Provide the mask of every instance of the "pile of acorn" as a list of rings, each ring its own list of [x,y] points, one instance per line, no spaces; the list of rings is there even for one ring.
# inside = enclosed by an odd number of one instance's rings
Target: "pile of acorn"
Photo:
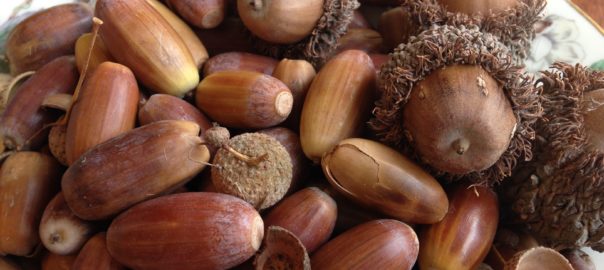
[[[97,0],[94,8],[86,4],[65,4],[40,11],[15,26],[5,45],[12,78],[0,90],[0,269],[479,269],[596,269],[582,248],[604,249],[604,73],[560,62],[537,77],[525,73],[522,64],[530,48],[546,0],[163,0]]]

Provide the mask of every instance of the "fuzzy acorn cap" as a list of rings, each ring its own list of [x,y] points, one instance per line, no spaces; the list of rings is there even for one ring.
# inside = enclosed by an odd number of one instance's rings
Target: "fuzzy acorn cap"
[[[267,135],[258,133],[245,133],[229,139],[228,146],[242,154],[254,158],[260,158],[260,162],[256,164],[249,163],[239,158],[225,147],[220,148],[215,155],[211,172],[212,181],[217,191],[239,197],[252,205],[260,211],[273,205],[283,198],[291,184],[293,165],[289,154],[283,145],[273,138]]]
[[[379,80],[381,97],[373,111],[374,116],[370,121],[370,125],[380,140],[401,150],[404,154],[417,160],[438,177],[442,176],[446,179],[453,180],[463,177],[475,183],[491,185],[510,175],[519,158],[529,161],[532,157],[531,142],[535,137],[534,125],[542,111],[537,90],[532,83],[532,78],[521,71],[521,67],[513,64],[511,54],[507,47],[498,41],[496,37],[488,33],[482,33],[477,26],[434,26],[412,39],[406,44],[401,44],[390,56],[390,61],[382,66]],[[407,135],[403,123],[403,110],[415,85],[437,69],[458,64],[480,66],[501,86],[511,104],[517,125],[508,147],[498,160],[489,168],[464,175],[451,174],[433,168],[422,162]]]
[[[433,25],[450,25],[456,27],[473,24],[478,26],[481,31],[490,33],[495,36],[511,50],[515,64],[521,65],[528,56],[531,43],[535,36],[534,24],[541,19],[540,15],[546,6],[546,0],[518,0],[518,4],[511,8],[500,11],[491,12],[488,14],[481,14],[471,15],[455,12],[448,11],[446,7],[438,2],[438,0],[403,0],[402,5],[403,9],[410,13],[410,17],[418,27],[416,34],[427,29]]]
[[[563,63],[554,63],[553,70],[542,72],[544,119],[538,123],[539,140],[535,161],[528,164],[524,170],[504,185],[501,193],[515,215],[515,222],[524,223],[534,236],[543,244],[556,249],[577,248],[588,246],[601,252],[604,250],[604,154],[601,149],[592,145],[585,123],[585,113],[594,110],[594,106],[602,106],[601,102],[593,102],[585,97],[589,92],[604,88],[604,72],[596,72],[579,65],[574,66]]]
[[[323,7],[323,14],[309,36],[296,43],[283,45],[271,43],[263,40],[250,33],[253,46],[261,53],[279,59],[287,58],[290,59],[302,59],[308,61],[316,68],[320,67],[331,57],[338,45],[338,41],[346,32],[351,21],[352,21],[354,12],[361,4],[356,0],[325,0]]]

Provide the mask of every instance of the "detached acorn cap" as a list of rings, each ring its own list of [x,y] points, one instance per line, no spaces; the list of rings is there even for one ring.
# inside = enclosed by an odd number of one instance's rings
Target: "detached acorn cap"
[[[371,126],[380,140],[399,149],[406,155],[420,162],[437,176],[443,176],[447,179],[454,180],[463,177],[475,183],[491,185],[510,175],[519,158],[529,161],[532,157],[531,142],[535,137],[534,125],[541,114],[541,109],[538,92],[532,82],[532,78],[521,71],[521,67],[513,65],[511,52],[491,34],[481,32],[477,26],[464,27],[446,26],[434,26],[416,37],[412,37],[408,44],[401,44],[390,56],[389,62],[383,65],[380,74],[380,85],[381,97],[373,111],[374,117],[370,121]],[[405,126],[404,119],[404,110],[411,98],[414,87],[437,70],[455,65],[478,66],[488,74],[500,87],[511,106],[516,123],[511,135],[507,148],[489,168],[463,173],[440,170],[424,161]],[[483,85],[477,77],[478,83],[475,79],[467,84]],[[492,119],[493,122],[501,119]]]
[[[264,241],[264,245],[261,251],[256,256],[254,261],[255,269],[259,270],[270,269],[297,270],[310,270],[311,266],[310,259],[305,247],[299,239],[291,232],[279,226],[270,226],[267,231]]]
[[[574,66],[563,63],[555,63],[552,70],[544,71],[542,76],[544,119],[538,123],[539,140],[535,161],[528,164],[508,182],[502,188],[502,197],[515,215],[513,222],[523,223],[528,229],[542,244],[556,249],[577,248],[588,246],[599,251],[604,251],[604,182],[604,151],[593,142],[602,142],[604,138],[597,129],[601,128],[602,122],[596,124],[595,133],[586,118],[592,117],[594,113],[604,116],[604,98],[595,101],[593,94],[604,88],[604,72],[593,71],[579,65]]]
[[[260,211],[273,205],[283,198],[291,185],[293,166],[290,156],[284,146],[275,139],[267,135],[258,133],[245,133],[234,137],[228,142],[228,146],[238,152],[259,161],[256,165],[246,161],[237,156],[226,147],[221,147],[215,155],[211,172],[212,181],[217,191],[239,197],[252,205]]]
[[[402,8],[410,13],[410,17],[418,27],[416,34],[427,29],[433,25],[450,25],[455,27],[459,27],[463,25],[477,25],[481,31],[490,33],[497,37],[500,41],[510,48],[516,64],[522,64],[524,59],[528,58],[531,42],[535,36],[535,31],[533,25],[542,17],[540,16],[546,5],[546,0],[517,0],[517,4],[510,8],[485,14],[475,14],[471,15],[458,12],[452,12],[448,11],[446,6],[440,3],[439,0],[402,0]],[[470,3],[464,3],[466,6]]]
[[[286,45],[271,43],[263,40],[250,33],[253,45],[261,53],[279,59],[287,58],[290,59],[302,59],[308,61],[316,68],[322,66],[335,51],[337,47],[339,38],[345,34],[351,21],[352,21],[354,12],[361,4],[356,0],[325,0],[323,6],[323,14],[309,36],[294,44],[284,44]],[[297,16],[295,13],[290,16]]]

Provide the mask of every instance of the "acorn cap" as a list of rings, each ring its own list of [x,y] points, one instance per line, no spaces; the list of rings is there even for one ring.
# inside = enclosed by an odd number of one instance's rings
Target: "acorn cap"
[[[545,71],[541,80],[543,87],[543,97],[544,119],[538,122],[539,137],[535,161],[527,164],[523,174],[519,174],[503,186],[502,193],[503,197],[515,215],[514,222],[524,223],[527,228],[542,244],[556,249],[575,248],[589,246],[598,251],[604,251],[604,218],[601,214],[603,207],[601,194],[604,190],[604,152],[592,145],[591,131],[586,124],[585,119],[594,110],[590,94],[604,87],[604,72],[591,71],[585,67],[558,62],[553,65],[553,70]]]
[[[487,184],[497,183],[505,177],[510,175],[519,158],[529,161],[532,157],[531,142],[535,137],[534,124],[541,115],[541,108],[538,92],[532,83],[532,78],[521,71],[522,67],[513,65],[512,55],[506,46],[499,42],[496,37],[488,33],[482,33],[477,26],[464,26],[456,27],[444,25],[432,27],[428,30],[410,39],[409,43],[400,45],[390,56],[390,61],[382,66],[379,83],[381,92],[381,99],[377,102],[373,112],[374,116],[370,121],[371,126],[380,140],[399,149],[407,156],[420,160],[417,150],[407,136],[403,123],[403,110],[409,100],[414,86],[436,70],[444,67],[458,64],[479,66],[489,74],[502,88],[506,97],[510,101],[517,124],[507,149],[494,164],[486,169],[465,174],[448,173],[434,168],[430,170],[437,176],[443,176],[447,179],[452,180],[464,177],[474,183]]]
[[[268,208],[278,202],[286,193],[291,183],[292,177],[292,163],[289,154],[282,144],[275,139],[267,135],[258,133],[246,133],[233,137],[228,143],[228,147],[221,147],[214,156],[212,171],[212,181],[218,192],[229,194],[241,198],[260,210]],[[242,159],[227,148],[229,147],[240,153],[258,161],[257,164]]]
[[[478,25],[481,31],[490,33],[497,37],[500,41],[510,48],[515,64],[522,64],[524,59],[528,57],[531,43],[535,35],[534,24],[541,19],[540,15],[546,6],[546,0],[518,0],[518,3],[511,8],[486,14],[480,14],[470,15],[462,13],[448,11],[446,6],[441,4],[434,0],[404,0],[401,7],[411,14],[410,18],[412,19],[417,27],[416,34],[424,30],[428,29],[433,25],[449,25],[457,27],[473,24]]]
[[[255,269],[261,270],[266,269],[277,269],[300,270],[310,270],[311,268],[309,255],[301,241],[291,232],[279,226],[270,226],[267,231],[264,241],[264,245],[261,251],[256,256],[254,261]]]
[[[257,37],[250,33],[252,43],[257,50],[262,53],[278,59],[286,58],[293,59],[303,59],[309,62],[316,68],[322,66],[333,53],[337,47],[339,38],[345,34],[349,25],[353,18],[354,12],[360,5],[357,0],[325,0],[323,8],[324,12],[317,24],[309,36],[296,43],[284,45],[267,42]]]

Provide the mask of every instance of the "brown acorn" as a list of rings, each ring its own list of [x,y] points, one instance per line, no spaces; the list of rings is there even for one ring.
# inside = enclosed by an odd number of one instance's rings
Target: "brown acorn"
[[[45,207],[58,190],[61,172],[59,164],[51,157],[40,153],[22,151],[9,156],[4,162],[0,171],[0,213],[4,216],[0,220],[0,254],[11,254],[19,256],[31,255],[40,242],[38,227]]]
[[[4,112],[0,117],[0,135],[7,149],[20,149],[25,150],[39,148],[44,141],[48,133],[44,131],[44,126],[53,122],[59,117],[58,113],[45,110],[40,107],[46,97],[58,93],[72,93],[77,83],[78,74],[73,57],[67,56],[63,56],[52,61],[40,69],[17,89],[14,95],[8,104]]]
[[[208,53],[206,49],[201,41],[194,32],[185,22],[169,9],[165,6],[158,0],[146,0],[153,8],[159,12],[162,16],[179,35],[189,50],[194,61],[198,69],[202,67],[202,66],[208,58]],[[177,1],[180,3],[181,1]]]
[[[144,125],[163,120],[186,120],[194,122],[200,126],[202,135],[207,129],[212,127],[211,121],[200,111],[196,107],[181,99],[170,95],[162,94],[154,94],[139,108],[138,115],[138,120],[140,125]]]
[[[271,75],[277,64],[278,63],[276,59],[264,56],[243,52],[225,52],[211,57],[203,67],[203,75],[206,77],[216,72],[221,71],[232,70],[236,71],[238,70],[253,71]]]
[[[293,60],[285,58],[280,61],[273,71],[272,76],[282,81],[290,90],[293,96],[293,106],[290,114],[284,124],[286,126],[297,131],[300,126],[300,120],[303,104],[311,84],[316,75],[316,72],[312,65],[307,61],[303,60]]]
[[[74,45],[77,39],[83,34],[90,31],[92,23],[92,13],[90,9],[87,5],[79,3],[59,5],[39,12],[19,23],[10,33],[6,43],[6,53],[10,66],[11,74],[15,76],[27,71],[37,70],[59,56],[74,54]]]
[[[124,133],[134,128],[136,123],[136,117],[139,94],[137,83],[133,73],[129,68],[120,64],[109,62],[101,63],[86,81],[79,94],[77,101],[72,107],[66,131],[65,144],[66,155],[68,164],[72,164],[84,153],[91,148],[99,144]]]
[[[253,256],[260,247],[264,234],[264,227],[262,219],[258,213],[251,205],[240,199],[226,194],[199,192],[201,193],[184,193],[160,197],[134,206],[113,220],[107,232],[107,246],[111,256],[128,267],[136,269],[227,269],[242,263]]]
[[[308,253],[312,253],[329,239],[336,223],[337,213],[337,206],[335,201],[328,195],[317,188],[311,187],[299,191],[287,197],[268,212],[265,217],[264,220],[266,226],[278,226],[283,228],[294,234],[302,243],[306,249]]]
[[[48,146],[51,153],[55,158],[60,163],[65,166],[68,166],[66,151],[65,149],[66,125],[54,125],[50,130],[48,137]]]
[[[148,3],[144,0],[100,0],[96,2],[95,14],[104,22],[100,30],[100,34],[112,56],[120,63],[130,68],[141,83],[155,92],[169,94],[181,97],[196,86],[199,82],[199,76],[196,64],[188,48],[176,30]]]
[[[449,205],[446,194],[441,185],[431,176],[397,151],[379,143],[364,139],[344,139],[331,150],[323,155],[321,164],[325,175],[333,187],[339,192],[361,204],[405,222],[414,223],[431,224],[442,220],[447,212]]]
[[[244,71],[221,71],[213,74],[203,79],[196,90],[196,105],[212,119],[227,127],[256,129],[274,126],[284,121],[290,113],[293,105],[293,96],[287,86],[277,79],[271,76],[256,72]]]
[[[39,227],[39,233],[42,243],[46,249],[56,254],[65,255],[77,253],[80,249],[92,235],[95,230],[95,226],[92,222],[85,221],[75,216],[67,204],[61,191],[49,202],[42,216]]]
[[[384,48],[388,51],[391,51],[398,46],[398,45],[407,41],[412,33],[416,30],[408,12],[400,7],[400,6],[389,10],[381,14],[378,27],[380,33],[383,39]]]
[[[380,33],[374,30],[366,28],[354,28],[348,30],[338,41],[338,46],[336,52],[337,53],[347,50],[359,50],[364,51],[367,53],[378,53],[382,51],[383,47],[383,39]]]
[[[356,50],[349,50],[339,54],[329,61],[319,72],[312,82],[303,106],[300,124],[300,137],[303,150],[307,157],[316,163],[320,162],[321,156],[343,139],[360,135],[363,125],[369,116],[376,76],[372,61],[366,53]]]
[[[62,179],[62,190],[68,205],[78,217],[87,220],[96,220],[103,219],[113,216],[139,202],[153,198],[172,191],[183,185],[201,171],[209,159],[209,151],[202,143],[199,133],[200,129],[198,125],[190,121],[174,120],[165,120],[146,125],[130,131],[100,144],[86,152],[68,168]]]
[[[333,239],[324,245],[311,256],[312,269],[402,269],[411,270],[416,261],[418,253],[419,245],[417,236],[411,227],[399,221],[393,220],[384,219],[373,221],[360,225],[349,230]]]
[[[227,0],[166,0],[165,2],[185,20],[189,23],[199,28],[205,29],[214,28],[222,22],[225,16],[226,10],[226,4]]]
[[[443,220],[435,224],[430,225],[424,229],[420,235],[419,265],[421,269],[473,269],[481,263],[491,248],[498,224],[499,214],[499,208],[496,194],[488,188],[481,186],[458,185],[449,195],[449,211]]]
[[[71,270],[77,255],[60,255],[49,252],[47,252],[42,259],[41,264],[41,270]]]
[[[89,239],[79,252],[72,266],[71,270],[84,270],[88,269],[107,270],[121,270],[126,268],[112,258],[107,249],[106,238],[106,232],[100,232]]]
[[[100,64],[106,61],[114,61],[105,44],[100,36],[97,36],[96,38],[94,47],[92,47],[92,52],[88,63],[87,76],[91,74]],[[81,73],[88,58],[89,53],[93,35],[92,33],[85,33],[76,40],[75,47],[75,58],[77,67],[80,72]]]
[[[255,270],[274,269],[309,270],[311,269],[310,260],[309,256],[302,242],[291,232],[281,227],[275,226],[269,226],[265,235],[263,247],[256,255],[254,261]]]

